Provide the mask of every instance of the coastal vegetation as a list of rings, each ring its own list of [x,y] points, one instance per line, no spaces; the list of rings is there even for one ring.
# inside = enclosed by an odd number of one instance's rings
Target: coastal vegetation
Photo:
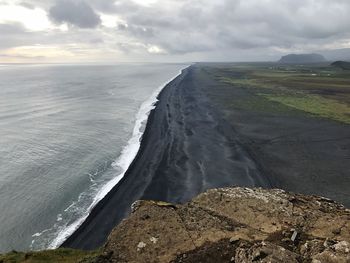
[[[249,98],[249,101],[244,102],[246,106],[253,110],[272,110],[288,112],[296,110],[318,117],[326,118],[343,123],[350,124],[350,75],[340,71],[335,68],[324,65],[308,66],[302,66],[296,65],[290,66],[256,65],[239,65],[217,72],[217,76],[221,82],[228,84],[235,87],[251,89],[249,90],[258,97]],[[243,106],[241,101],[237,106]],[[270,103],[277,103],[282,105],[274,105]]]
[[[100,254],[100,250],[92,251],[85,251],[70,249],[58,249],[54,250],[48,250],[36,252],[25,252],[27,253],[14,251],[6,254],[0,255],[0,263],[16,263],[18,262],[35,263],[53,262],[60,263],[74,263],[83,261],[84,262],[88,262],[93,259]]]

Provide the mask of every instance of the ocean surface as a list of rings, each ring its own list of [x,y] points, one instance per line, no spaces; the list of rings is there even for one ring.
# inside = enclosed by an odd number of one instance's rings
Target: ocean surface
[[[94,205],[105,196],[108,192],[121,178],[138,151],[140,140],[148,115],[162,87],[177,75],[187,65],[179,64],[119,64],[110,66],[74,65],[1,65],[0,70],[0,251],[54,248],[60,245],[85,219]]]

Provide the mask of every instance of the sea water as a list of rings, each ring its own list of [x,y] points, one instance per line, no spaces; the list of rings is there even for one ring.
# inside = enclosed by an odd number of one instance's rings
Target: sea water
[[[182,64],[119,64],[112,65],[3,65],[0,69],[0,252],[19,250],[54,248],[60,245],[82,223],[96,203],[104,197],[121,178],[137,153],[149,111],[153,108],[158,94],[164,85],[177,75],[186,66]]]

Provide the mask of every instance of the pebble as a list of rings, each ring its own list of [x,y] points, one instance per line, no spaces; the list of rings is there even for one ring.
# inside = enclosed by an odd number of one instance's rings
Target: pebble
[[[332,230],[332,233],[336,235],[339,235],[341,233],[341,229],[339,228]]]
[[[150,218],[151,217],[147,214],[143,215],[141,217],[142,220],[146,220]]]
[[[333,247],[336,252],[347,253],[349,253],[350,249],[350,244],[348,242],[344,241],[339,241],[341,242],[336,243]]]
[[[239,241],[241,239],[238,237],[234,237],[230,238],[229,242],[231,243],[235,243]]]
[[[158,240],[159,239],[155,237],[151,237],[150,240],[153,244],[156,244]]]
[[[137,247],[137,251],[139,251],[144,248],[146,247],[146,243],[145,243],[141,241],[141,242],[138,243]]]
[[[295,230],[292,235],[291,240],[292,241],[294,242],[296,239],[298,234],[299,233]]]

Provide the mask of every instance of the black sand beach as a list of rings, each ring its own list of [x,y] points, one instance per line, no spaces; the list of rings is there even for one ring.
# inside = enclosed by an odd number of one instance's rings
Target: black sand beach
[[[130,205],[137,199],[152,199],[178,203],[186,202],[199,193],[209,188],[232,186],[262,187],[267,188],[277,187],[297,192],[323,195],[350,205],[349,189],[350,181],[347,173],[350,169],[349,162],[349,125],[343,125],[327,120],[311,118],[301,115],[287,117],[278,115],[227,108],[221,101],[252,95],[243,89],[225,89],[227,84],[219,83],[214,75],[208,74],[208,68],[218,66],[198,64],[187,69],[177,78],[165,87],[161,93],[156,108],[151,112],[142,141],[140,151],[122,180],[93,210],[89,217],[82,225],[62,246],[83,249],[93,249],[101,246],[114,226],[130,213]]]

